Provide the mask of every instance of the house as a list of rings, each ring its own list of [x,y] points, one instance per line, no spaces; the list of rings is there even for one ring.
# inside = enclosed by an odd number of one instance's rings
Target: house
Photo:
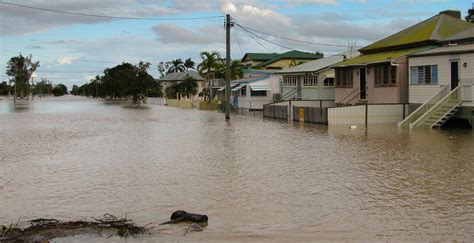
[[[459,39],[449,38],[449,42],[453,43],[458,41],[463,44],[452,45],[453,44],[440,47],[410,55],[409,60],[409,104],[419,107],[403,121],[398,125],[406,127],[440,127],[448,120],[453,117],[460,118],[468,121],[472,127],[474,119],[474,42],[469,43],[465,43],[467,37],[474,40],[474,33],[469,30],[470,36],[458,35]]]
[[[358,52],[348,52],[315,60],[293,67],[276,72],[278,74],[282,74],[281,87],[281,99],[284,100],[296,99],[301,100],[335,100],[335,71],[331,66],[344,60],[353,58],[359,56]]]
[[[441,13],[390,36],[365,47],[359,50],[363,55],[334,65],[335,69],[336,85],[335,97],[336,103],[343,104],[348,104],[367,103],[371,104],[390,103],[394,104],[399,103],[407,103],[409,99],[408,94],[408,56],[412,54],[430,49],[437,46],[441,45],[441,41],[456,34],[471,28],[472,24],[465,21],[461,20],[461,12],[449,10]]]
[[[188,70],[190,71],[180,72],[170,73],[166,75],[158,80],[162,87],[162,93],[165,94],[166,90],[166,88],[178,83],[183,82],[187,77],[191,77],[195,79],[197,82],[198,86],[198,90],[197,94],[193,97],[193,99],[197,99],[200,93],[202,93],[204,86],[204,78],[199,75],[199,73],[193,70]]]
[[[281,54],[273,53],[246,53],[240,62],[247,68],[254,69],[275,70],[279,70],[287,68],[301,64],[312,60],[319,59],[321,56],[310,53],[298,51],[294,50],[295,51],[289,51]]]
[[[231,81],[231,105],[235,108],[251,110],[262,110],[264,105],[273,102],[274,94],[278,93],[280,92],[279,83],[281,76],[275,75],[271,75],[272,73],[268,71],[261,70],[243,69],[243,78]],[[219,97],[223,98],[225,94],[225,87],[218,89]]]

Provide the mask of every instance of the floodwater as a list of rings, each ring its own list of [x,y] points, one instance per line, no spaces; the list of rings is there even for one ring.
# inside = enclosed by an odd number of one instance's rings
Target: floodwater
[[[347,242],[388,241],[474,241],[474,133],[469,129],[400,131],[396,126],[373,126],[368,129],[312,125],[265,119],[258,115],[233,116],[231,122],[226,122],[222,113],[157,106],[148,106],[137,109],[84,98],[65,97],[44,99],[14,107],[9,100],[0,101],[0,225],[42,217],[65,220],[88,219],[108,213],[131,218],[140,225],[153,224],[152,234],[128,241],[306,241],[343,241]],[[173,211],[178,209],[207,214],[210,222],[204,231],[183,235],[186,225],[157,225],[167,220]],[[92,237],[72,237],[66,241],[99,241]],[[113,237],[102,241],[124,241]]]

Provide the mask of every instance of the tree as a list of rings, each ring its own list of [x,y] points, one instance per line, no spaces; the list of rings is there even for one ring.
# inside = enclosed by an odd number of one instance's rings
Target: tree
[[[208,91],[207,91],[209,96],[208,97],[210,101],[212,99],[212,95],[210,87],[211,87],[211,82],[213,81],[214,77],[214,71],[221,61],[220,54],[216,51],[209,52],[205,51],[200,53],[200,58],[201,56],[202,61],[198,66],[198,71],[200,75],[205,77],[207,82]]]
[[[79,87],[77,85],[73,85],[73,87],[71,91],[71,95],[77,96],[78,94],[79,96]]]
[[[160,87],[153,77],[147,73],[151,63],[139,61],[141,62],[137,65],[133,65],[129,63],[123,63],[114,67],[104,71],[104,76],[101,77],[97,77],[94,83],[96,86],[97,91],[96,92],[98,96],[107,97],[131,97],[135,105],[136,104],[140,104],[146,93],[156,92]]]
[[[233,60],[230,67],[231,80],[235,80],[241,78],[242,78],[243,74],[242,69],[243,71],[243,66],[240,61],[241,60]]]
[[[176,59],[169,62],[169,67],[167,71],[168,75],[169,73],[184,72],[186,69],[186,67],[181,59]]]
[[[8,83],[4,81],[5,82],[0,83],[0,95],[5,96],[10,94],[12,90],[12,88]]]
[[[474,23],[474,5],[473,3],[473,8],[469,9],[468,11],[468,15],[465,17],[466,21],[473,23]]]
[[[28,81],[29,81],[32,75],[40,65],[39,66],[39,61],[35,62],[32,61],[32,55],[25,57],[21,55],[13,57],[7,62],[7,67],[6,74],[13,77],[10,81],[15,83],[14,88],[14,102],[16,102],[17,92],[20,92],[20,97],[23,98],[24,96],[29,94],[30,85]]]
[[[56,85],[52,90],[53,95],[56,96],[62,96],[66,94],[67,94],[67,87],[63,84],[59,83],[61,84]]]
[[[37,83],[36,82],[35,89],[35,94],[40,96],[51,95],[51,94],[53,87],[51,83],[48,79],[41,79],[43,80]]]
[[[189,58],[185,60],[184,65],[185,66],[187,70],[192,69],[194,70],[195,68],[194,69],[195,65],[195,62],[190,59],[192,58]]]
[[[166,71],[169,67],[169,62],[160,62],[157,66],[158,71],[160,74],[160,78],[163,78],[165,76],[166,72]]]
[[[318,57],[316,58],[323,58],[324,57],[324,53],[317,51],[313,54],[316,56]]]

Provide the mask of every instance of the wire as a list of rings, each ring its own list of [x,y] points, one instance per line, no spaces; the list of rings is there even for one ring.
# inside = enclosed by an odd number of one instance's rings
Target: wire
[[[240,41],[237,34],[237,28],[234,28],[234,32],[239,48],[242,55],[243,57],[244,55],[244,54],[241,47]]]
[[[308,44],[325,46],[340,47],[348,48],[347,47],[347,45],[336,44],[322,43],[308,41],[295,39],[290,38],[282,36],[275,35],[265,32],[257,30],[256,29],[245,26],[243,26],[237,23],[237,21],[234,21],[236,24],[242,28],[245,28],[252,31],[262,34],[278,38],[291,41],[303,43]],[[361,46],[355,46],[358,47],[363,47]]]
[[[97,60],[79,59],[73,59],[73,61],[91,62],[98,63],[105,63],[114,64],[118,62],[101,61]],[[62,57],[54,56],[40,55],[31,53],[27,53],[25,54],[41,57],[43,57],[57,59]],[[5,52],[16,53],[23,53],[21,52],[8,50],[3,49],[1,50]]]
[[[162,21],[166,21],[189,20],[212,19],[218,18],[222,18],[225,16],[215,16],[197,17],[193,17],[171,18],[146,18],[136,17],[114,16],[102,15],[94,14],[90,14],[74,12],[64,11],[52,9],[37,7],[12,3],[8,2],[0,1],[0,4],[4,4],[19,7],[31,9],[44,11],[64,14],[75,15],[87,17],[103,18],[110,19],[114,19],[137,20],[141,20]]]
[[[276,43],[268,40],[250,31],[243,27],[238,24],[236,25],[238,26],[242,29],[248,33],[250,34],[248,35],[254,36],[262,40],[279,47],[290,50],[295,50],[297,49],[287,47]]]
[[[244,31],[246,31],[249,36],[257,43],[263,48],[267,51],[269,52],[273,52],[257,40],[254,36],[249,33],[251,32],[249,32],[244,29]]]
[[[103,70],[101,71],[53,71],[43,70],[39,70],[34,72],[43,73],[99,73],[103,72]]]
[[[37,79],[84,79],[84,77],[52,77],[51,77],[38,76],[33,78]],[[11,78],[10,76],[2,75],[1,76],[1,77],[6,78]]]

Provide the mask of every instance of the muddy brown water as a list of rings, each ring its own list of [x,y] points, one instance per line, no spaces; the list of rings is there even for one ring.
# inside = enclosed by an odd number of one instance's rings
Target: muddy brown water
[[[7,99],[0,100],[0,225],[39,217],[73,220],[95,217],[107,213],[122,216],[126,214],[138,224],[154,223],[155,228],[150,235],[128,241],[313,241],[421,241],[474,240],[474,137],[471,129],[430,130],[400,130],[395,126],[375,126],[351,130],[344,126],[312,125],[265,119],[259,115],[233,116],[229,124],[221,113],[149,105],[139,109],[108,104],[88,98],[63,97],[43,99],[15,106]],[[204,231],[183,235],[187,226],[157,225],[167,220],[173,211],[179,209],[208,214],[210,223]],[[65,241],[98,241],[93,237],[80,236],[70,238]],[[122,241],[113,237],[99,241]]]

